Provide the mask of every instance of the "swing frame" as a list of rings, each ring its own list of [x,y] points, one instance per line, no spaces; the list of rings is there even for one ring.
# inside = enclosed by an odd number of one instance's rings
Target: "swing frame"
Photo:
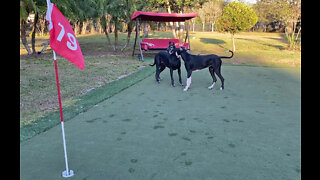
[[[180,39],[140,39],[140,34],[141,22],[144,21],[166,22],[184,22],[198,16],[197,15],[196,13],[188,13],[184,14],[172,13],[171,14],[167,13],[159,13],[149,12],[137,11],[132,15],[131,20],[136,20],[136,33],[132,56],[134,56],[137,42],[138,40],[140,54],[138,55],[140,60],[144,61],[143,52],[144,49],[145,51],[152,50],[163,50],[168,48],[169,42],[174,42],[176,45],[176,47],[184,47],[190,51],[191,53],[191,49],[189,33],[189,24],[187,21],[186,26],[186,35],[184,43],[178,40]]]

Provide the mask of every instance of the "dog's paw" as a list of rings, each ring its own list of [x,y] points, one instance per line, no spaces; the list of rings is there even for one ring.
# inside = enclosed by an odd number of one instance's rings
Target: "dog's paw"
[[[175,87],[175,84],[171,84],[171,87]]]
[[[222,87],[220,87],[221,92],[223,90],[225,89]]]
[[[180,86],[184,86],[183,83],[180,83],[179,82]]]
[[[210,86],[208,88],[209,90],[213,89],[213,88],[215,84],[215,82]]]
[[[184,88],[183,91],[187,91],[188,89],[189,88]]]

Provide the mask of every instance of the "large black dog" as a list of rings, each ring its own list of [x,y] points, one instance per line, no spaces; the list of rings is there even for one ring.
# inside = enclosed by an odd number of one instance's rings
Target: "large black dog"
[[[175,86],[173,76],[173,70],[178,70],[179,80],[180,85],[183,86],[181,78],[181,71],[180,66],[181,68],[181,63],[180,58],[179,58],[173,53],[169,54],[168,52],[171,52],[172,52],[172,49],[168,49],[174,47],[175,47],[174,43],[169,42],[169,45],[167,51],[162,51],[156,54],[154,59],[154,63],[149,65],[152,66],[156,65],[156,71],[155,78],[158,83],[160,83],[161,77],[160,79],[160,74],[167,66],[170,70],[171,82],[172,87],[174,87]]]
[[[209,89],[213,88],[217,80],[215,76],[216,73],[219,78],[220,78],[222,84],[220,89],[223,90],[224,88],[224,79],[221,73],[222,58],[232,58],[234,53],[230,50],[228,51],[232,53],[231,57],[219,56],[213,54],[209,55],[195,55],[189,54],[185,48],[177,48],[173,47],[175,45],[169,45],[172,46],[172,47],[168,47],[168,51],[169,54],[175,54],[177,58],[181,56],[184,62],[187,73],[187,79],[186,86],[183,91],[187,91],[191,84],[191,77],[192,71],[199,70],[203,69],[208,67],[213,80],[213,81],[212,85],[208,87]],[[169,50],[170,49],[175,49],[171,51],[169,51]]]

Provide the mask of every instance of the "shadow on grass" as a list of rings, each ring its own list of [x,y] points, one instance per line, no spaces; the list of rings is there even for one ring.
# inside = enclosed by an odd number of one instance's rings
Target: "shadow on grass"
[[[222,44],[226,44],[226,42],[222,40],[218,39],[210,38],[200,38],[200,42],[207,44],[211,44],[218,45],[220,47],[224,49],[227,49],[223,46],[222,45]]]
[[[225,44],[226,42],[222,40],[218,39],[210,38],[200,38],[200,42],[207,44]]]
[[[271,47],[276,48],[280,50],[285,50],[285,47],[281,45],[275,45],[271,44],[263,43],[258,40],[245,38],[235,38],[238,39],[249,41],[260,44],[262,45]],[[269,38],[274,40],[276,38]],[[279,40],[278,38],[277,40]]]

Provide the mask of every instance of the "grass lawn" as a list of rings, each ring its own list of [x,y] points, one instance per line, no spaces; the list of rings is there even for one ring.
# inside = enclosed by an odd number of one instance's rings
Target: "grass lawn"
[[[234,55],[233,59],[224,61],[224,63],[239,64],[245,64],[267,66],[301,66],[301,52],[285,50],[287,46],[284,34],[276,33],[259,33],[243,32],[235,35],[235,39],[236,51]],[[230,55],[224,51],[228,50],[232,50],[232,43],[230,34],[226,34],[207,32],[201,33],[191,33],[190,37],[191,39],[191,45],[194,54],[207,54]]]
[[[135,72],[146,66],[151,62],[141,62],[135,57],[131,57],[135,33],[132,33],[131,42],[127,49],[123,52],[113,52],[113,48],[108,45],[104,34],[80,35],[77,36],[85,59],[86,68],[82,71],[66,60],[58,56],[58,63],[62,103],[64,108],[70,107],[78,103],[80,98],[91,90],[96,89]],[[52,51],[49,46],[44,54],[28,56],[22,44],[20,42],[20,128],[34,124],[41,118],[52,112],[57,111],[59,107],[58,102],[54,68],[54,63],[52,59]],[[236,50],[234,57],[230,60],[225,60],[224,63],[229,64],[233,64],[265,66],[288,66],[301,67],[301,52],[286,50],[286,41],[283,34],[275,33],[253,33],[240,33],[235,36]],[[190,33],[191,46],[193,54],[210,54],[212,53],[224,56],[229,54],[224,51],[232,48],[231,38],[230,34],[226,34],[207,32]],[[149,38],[172,38],[172,32],[151,32]],[[40,50],[49,37],[36,38],[36,50]],[[119,34],[119,49],[123,47],[127,34]],[[152,58],[155,54],[147,52],[144,56]],[[112,42],[114,40],[113,35],[111,35]],[[150,74],[149,70],[146,74]]]
[[[76,102],[77,102],[77,97],[82,95],[93,89],[97,88],[132,73],[145,65],[145,63],[134,60],[132,58],[120,57],[116,56],[114,57],[92,58],[90,57],[85,59],[86,66],[84,71],[82,71],[72,64],[65,60],[59,59],[58,62],[58,67],[61,93],[64,107],[69,106]],[[55,74],[54,65],[53,60],[41,59],[30,59],[26,60],[20,59],[20,126],[26,125],[34,121],[45,114],[45,113],[59,108],[58,103]]]

